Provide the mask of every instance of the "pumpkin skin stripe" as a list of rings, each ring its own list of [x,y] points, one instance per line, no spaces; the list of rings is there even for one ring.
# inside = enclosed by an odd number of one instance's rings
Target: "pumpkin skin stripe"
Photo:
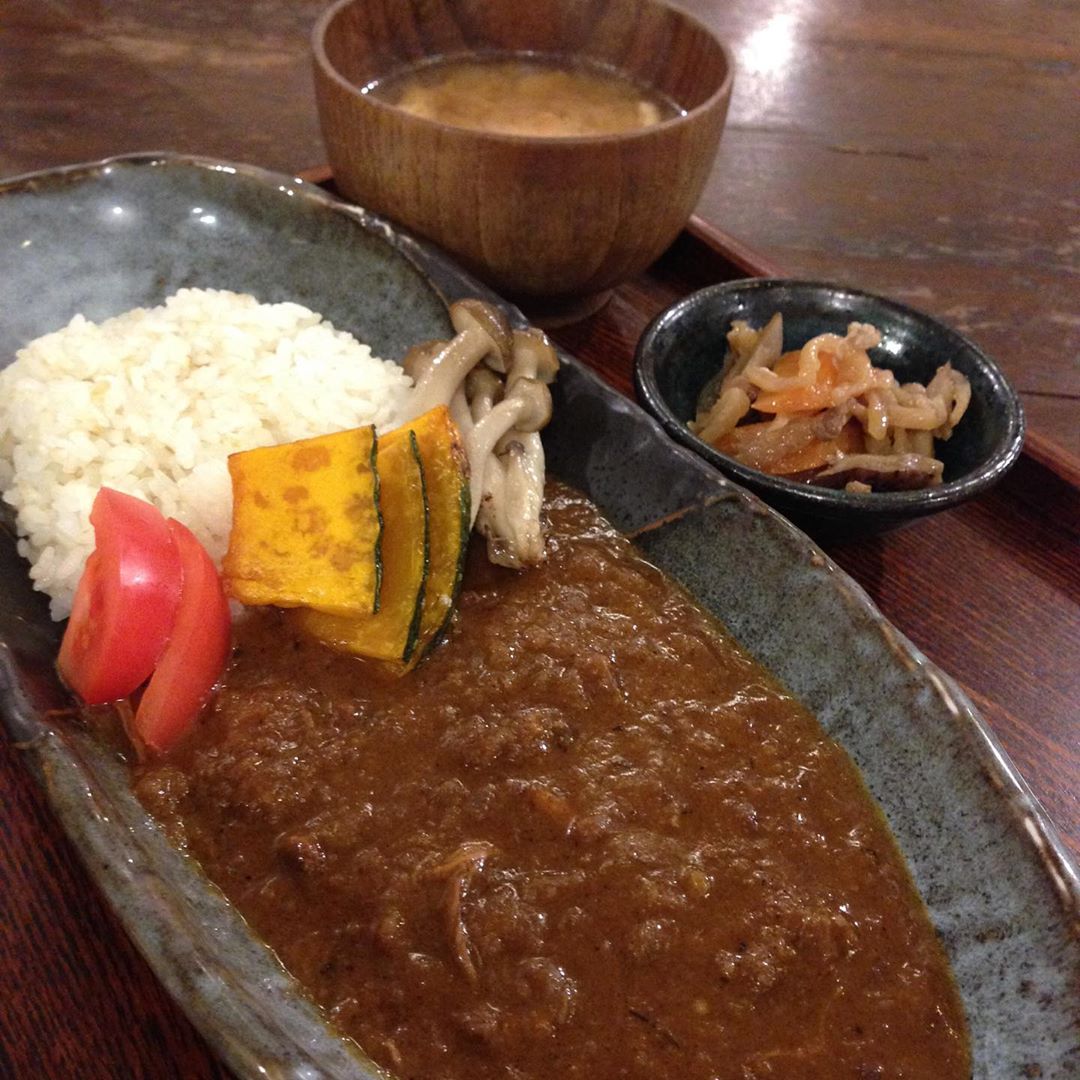
[[[410,424],[380,438],[376,465],[380,484],[380,505],[383,522],[381,551],[383,572],[378,613],[356,617],[344,617],[309,608],[298,608],[289,615],[301,630],[337,650],[396,664],[406,664],[415,652],[424,600],[429,555],[428,512],[424,489],[423,467],[418,441]]]
[[[414,659],[418,660],[433,646],[450,622],[461,586],[470,532],[471,499],[467,460],[462,437],[445,406],[438,406],[412,422],[421,450],[429,512],[431,557],[423,613],[420,621],[419,646]]]

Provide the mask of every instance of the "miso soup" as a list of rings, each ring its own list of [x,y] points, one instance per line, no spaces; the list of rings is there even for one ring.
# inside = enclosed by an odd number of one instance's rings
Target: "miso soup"
[[[597,62],[527,53],[440,57],[369,84],[365,92],[416,115],[458,127],[503,134],[539,137],[565,137],[611,135],[645,128],[682,114],[683,110],[663,94],[613,68]]]

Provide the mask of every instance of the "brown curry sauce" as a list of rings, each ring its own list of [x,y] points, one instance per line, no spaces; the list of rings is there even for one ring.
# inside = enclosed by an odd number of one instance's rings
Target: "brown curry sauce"
[[[541,568],[519,575],[471,558],[456,627],[428,661],[401,681],[379,678],[370,667],[290,636],[277,614],[259,611],[240,626],[236,653],[215,708],[192,740],[170,761],[140,768],[136,790],[342,1029],[403,1080],[411,1078],[559,1077],[798,1078],[965,1078],[971,1075],[964,1016],[944,955],[886,825],[845,753],[689,597],[638,556],[582,498],[556,487],[550,505],[549,559]]]

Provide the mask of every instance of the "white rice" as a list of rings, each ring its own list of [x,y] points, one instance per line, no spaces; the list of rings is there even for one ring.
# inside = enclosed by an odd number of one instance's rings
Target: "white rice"
[[[219,562],[226,550],[231,518],[231,488],[226,462],[229,453],[372,423],[381,430],[393,426],[411,383],[396,364],[373,357],[370,348],[297,303],[260,304],[254,297],[220,290],[182,289],[155,309],[137,309],[96,325],[77,314],[66,328],[33,340],[0,375],[0,488],[4,501],[15,509],[20,553],[30,561],[34,586],[50,595],[53,619],[67,617],[76,585],[94,542],[88,514],[98,489],[103,485],[146,499],[189,526]]]

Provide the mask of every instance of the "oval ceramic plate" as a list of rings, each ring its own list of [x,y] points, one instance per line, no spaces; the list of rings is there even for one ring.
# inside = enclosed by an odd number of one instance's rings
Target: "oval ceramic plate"
[[[663,568],[681,581],[802,699],[853,757],[886,813],[952,961],[970,1021],[976,1077],[1074,1077],[1079,1069],[1080,881],[1047,820],[969,701],[877,612],[864,593],[799,532],[689,452],[675,446],[646,415],[568,357],[557,386],[555,419],[545,436],[551,470],[585,491]],[[183,284],[222,286],[305,303],[394,357],[413,341],[448,332],[442,297],[488,294],[446,259],[371,217],[295,180],[249,168],[157,154],[66,169],[0,184],[0,257],[8,271],[0,280],[0,364],[24,341],[63,324],[79,309],[96,318],[160,299]],[[0,548],[0,705],[9,734],[22,745],[61,820],[137,945],[221,1057],[242,1077],[371,1078],[377,1074],[351,1044],[337,1037],[193,863],[172,849],[129,792],[124,766],[77,727],[50,720],[45,711],[67,703],[51,667],[59,634],[6,533]]]

